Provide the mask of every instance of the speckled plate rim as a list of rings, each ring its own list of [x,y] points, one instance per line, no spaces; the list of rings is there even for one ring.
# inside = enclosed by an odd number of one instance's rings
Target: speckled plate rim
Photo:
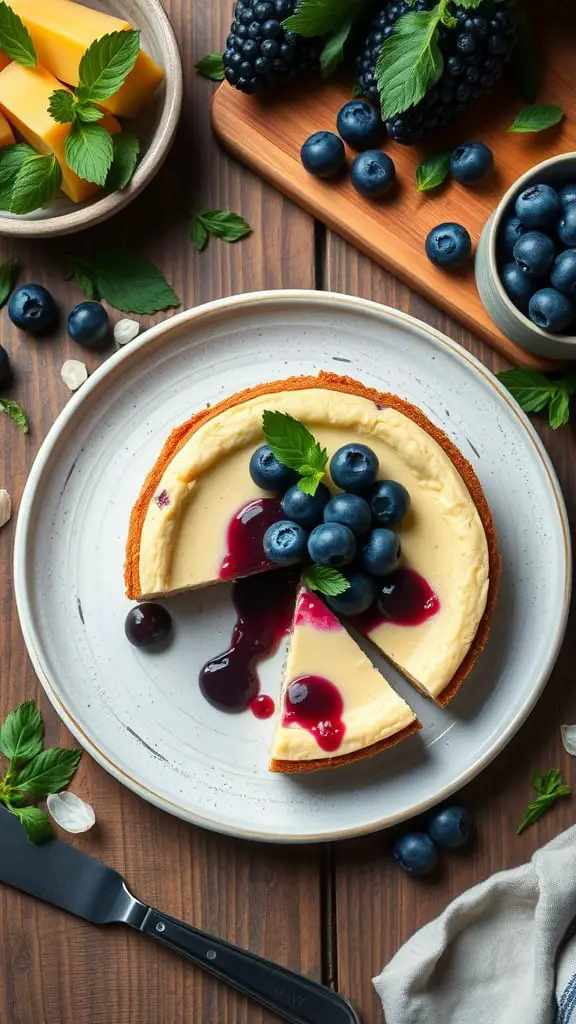
[[[103,768],[124,785],[155,806],[184,820],[210,830],[250,840],[280,843],[305,843],[341,840],[375,832],[422,813],[444,800],[476,777],[506,746],[532,711],[543,691],[558,656],[564,637],[570,603],[572,582],[571,543],[567,513],[561,489],[549,456],[527,417],[496,378],[482,363],[447,336],[408,314],[372,301],[343,294],[302,289],[262,291],[223,298],[181,313],[152,328],[99,367],[59,415],[39,449],[24,490],[17,521],[14,552],[14,587],[21,627],[30,658],[40,682],[57,713],[78,741]],[[126,370],[147,345],[162,337],[167,342],[173,332],[178,336],[183,325],[193,332],[195,327],[221,321],[232,315],[260,309],[267,312],[276,305],[283,306],[291,302],[309,304],[335,314],[342,310],[379,317],[384,321],[397,320],[426,335],[427,340],[483,377],[520,423],[542,464],[550,485],[549,496],[556,506],[563,538],[564,562],[564,590],[562,608],[554,634],[550,638],[548,655],[519,711],[489,748],[475,763],[428,799],[411,807],[408,814],[399,812],[363,826],[333,831],[330,836],[322,835],[275,834],[226,826],[194,813],[158,794],[129,775],[103,752],[64,705],[44,667],[40,641],[27,591],[26,552],[28,530],[33,522],[35,501],[41,498],[42,478],[61,435],[84,401],[110,377]]]

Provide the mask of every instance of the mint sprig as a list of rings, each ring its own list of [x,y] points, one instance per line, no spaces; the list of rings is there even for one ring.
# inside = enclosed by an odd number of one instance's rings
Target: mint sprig
[[[207,245],[210,235],[217,237],[229,243],[234,243],[249,236],[252,232],[251,226],[243,217],[229,210],[213,210],[202,212],[192,212],[190,216],[190,239],[198,251],[203,251]]]
[[[18,403],[12,400],[0,398],[0,411],[9,416],[24,435],[29,432],[29,425],[26,415]]]
[[[550,426],[555,430],[567,423],[570,417],[570,400],[572,395],[576,393],[576,374],[567,374],[562,377],[549,378],[539,371],[531,369],[511,369],[497,374],[498,378],[513,396],[524,411],[530,413],[547,410]]]
[[[53,154],[49,155],[34,154],[23,162],[13,181],[10,203],[10,209],[12,213],[23,215],[48,205],[61,188],[62,180],[62,172],[59,162]]]
[[[446,149],[432,155],[418,165],[416,170],[417,192],[427,191],[439,187],[445,180],[449,173],[451,154],[452,150]]]
[[[346,22],[355,20],[363,14],[370,6],[371,0],[299,0],[296,11],[282,23],[285,28],[305,37],[326,36],[338,29]]]
[[[196,72],[203,77],[215,81],[222,81],[224,78],[224,72],[223,51],[213,51],[195,63],[195,68]]]
[[[79,80],[76,92],[78,99],[83,102],[96,103],[108,99],[119,90],[134,67],[138,58],[140,47],[140,30],[127,30],[110,33],[94,41],[83,55],[79,67]]]
[[[543,816],[558,798],[571,795],[571,787],[562,780],[561,772],[557,769],[552,769],[545,773],[535,775],[533,779],[533,787],[536,793],[536,797],[529,805],[517,829],[518,836]]]
[[[266,442],[279,462],[299,473],[301,478],[297,485],[305,494],[314,495],[324,476],[328,458],[328,451],[322,448],[305,425],[288,414],[277,411],[266,410],[263,414],[263,429]]]
[[[310,590],[318,592],[326,596],[337,596],[349,590],[351,585],[349,581],[342,573],[335,569],[325,566],[315,564],[304,571],[303,578],[306,585]]]
[[[540,132],[556,125],[562,121],[565,116],[565,111],[560,106],[549,104],[533,104],[523,109],[516,117],[510,126],[508,131],[512,133],[529,133]]]
[[[180,300],[159,270],[152,262],[137,253],[120,249],[105,249],[90,252],[87,256],[70,256],[71,269],[78,285],[92,300],[104,299],[112,306],[122,311],[140,314],[151,314],[181,305]]]
[[[27,803],[31,797],[42,797],[61,790],[69,784],[77,769],[82,753],[79,748],[65,749],[56,747],[43,749],[44,728],[40,712],[33,701],[27,701],[10,713],[0,728],[0,752],[9,760],[8,769],[0,781],[0,803],[18,817],[32,842],[39,843],[51,837],[54,833],[47,814],[44,810]]]
[[[26,67],[35,67],[37,63],[37,58],[33,42],[29,32],[20,18],[9,5],[1,0],[0,5],[0,49],[16,62]]]
[[[65,140],[65,151],[66,161],[71,169],[82,179],[102,187],[106,184],[108,173],[112,165],[114,152],[111,134],[99,124],[82,122],[78,117],[72,123],[70,131]]]
[[[342,22],[342,25],[332,31],[326,39],[323,49],[320,55],[320,65],[323,77],[327,78],[333,73],[342,61],[344,57],[344,50],[352,29],[353,23],[352,19]]]
[[[106,182],[108,188],[121,190],[127,187],[131,180],[138,163],[140,152],[140,143],[137,137],[126,132],[113,134],[113,158]]]
[[[443,69],[443,58],[438,44],[439,26],[443,11],[443,0],[432,11],[409,12],[398,19],[392,34],[384,43],[376,64],[375,73],[381,100],[382,120],[387,120],[418,103],[441,76]]]

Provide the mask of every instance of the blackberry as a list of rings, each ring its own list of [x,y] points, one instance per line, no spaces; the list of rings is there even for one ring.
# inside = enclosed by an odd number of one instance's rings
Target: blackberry
[[[321,40],[305,38],[283,28],[282,21],[294,13],[297,0],[237,0],[234,10],[234,17],[226,43],[224,58],[225,78],[234,87],[245,93],[253,93],[292,77],[315,64],[322,49]]]
[[[440,24],[438,41],[444,60],[444,66],[441,78],[416,105],[388,120],[385,125],[389,136],[397,142],[408,145],[414,144],[426,135],[446,125],[462,114],[476,98],[491,90],[503,71],[515,43],[515,23],[509,11],[503,6],[497,7],[493,0],[485,0],[471,15],[470,11],[453,4],[449,13],[456,23],[451,27]],[[357,84],[363,96],[376,103],[380,100],[375,75],[375,68],[383,44],[392,33],[397,20],[409,11],[426,11],[435,6],[436,0],[419,0],[411,6],[402,0],[398,3],[389,3],[373,18],[362,50],[356,60]]]

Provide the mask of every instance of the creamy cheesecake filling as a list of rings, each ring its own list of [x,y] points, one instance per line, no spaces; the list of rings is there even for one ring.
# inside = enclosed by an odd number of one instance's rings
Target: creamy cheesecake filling
[[[142,595],[153,596],[217,582],[226,549],[227,524],[241,506],[264,493],[251,482],[248,465],[251,453],[263,442],[262,414],[265,409],[280,409],[305,423],[330,453],[356,439],[372,447],[380,461],[379,477],[396,479],[409,490],[412,510],[399,527],[404,561],[423,575],[440,599],[439,613],[421,625],[407,627],[385,622],[368,635],[397,666],[434,697],[447,686],[470,647],[486,606],[489,580],[489,557],[485,533],[474,503],[456,467],[437,442],[407,416],[391,408],[380,408],[364,397],[312,388],[262,396],[228,409],[199,428],[169,463],[146,514],[142,534],[139,565]]]
[[[295,616],[295,624],[285,670],[281,701],[280,719],[271,746],[271,757],[278,761],[298,761],[326,759],[348,755],[401,733],[416,721],[416,716],[408,706],[393,690],[329,609],[325,608],[325,623],[315,624],[312,615],[299,622],[301,605],[310,598],[305,589],[299,596]],[[330,736],[330,730],[339,730],[335,744],[329,743],[329,750],[316,738],[313,731],[298,724],[286,724],[286,709],[291,707],[288,695],[291,685],[305,691],[308,677],[320,678],[337,689],[341,703],[335,722],[319,719],[320,729]],[[306,707],[306,696],[296,692],[294,710]],[[313,594],[311,602],[322,603]]]

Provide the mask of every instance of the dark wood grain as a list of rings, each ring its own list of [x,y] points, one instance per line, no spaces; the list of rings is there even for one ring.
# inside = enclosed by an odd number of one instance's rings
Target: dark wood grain
[[[193,63],[207,51],[217,48],[226,34],[231,4],[172,0],[166,5],[172,17],[184,58],[186,90],[185,111],[176,145],[161,173],[147,192],[117,219],[84,234],[53,242],[19,244],[4,240],[0,246],[0,258],[16,254],[23,263],[22,280],[48,284],[64,312],[82,298],[74,284],[64,282],[65,255],[116,242],[146,253],[160,265],[187,307],[231,293],[271,287],[312,287],[314,283],[314,232],[312,219],[220,153],[208,125],[211,85],[194,75]],[[313,848],[297,850],[244,843],[205,832],[168,817],[125,790],[85,755],[74,789],[95,804],[99,823],[95,832],[77,841],[79,846],[120,869],[138,895],[174,915],[317,978],[321,977],[319,852]],[[157,945],[119,928],[104,932],[8,890],[0,891],[0,1024],[264,1024],[276,1020]],[[18,377],[10,394],[28,410],[32,434],[25,439],[8,419],[0,416],[0,487],[8,487],[17,508],[30,465],[41,440],[70,395],[59,376],[63,360],[74,355],[93,368],[99,360],[69,342],[63,325],[53,338],[35,343],[11,328],[5,310],[0,313],[0,341],[9,350]],[[0,715],[28,697],[40,700],[50,742],[72,743],[45,699],[27,659],[13,600],[11,563],[14,521],[0,532]],[[204,209],[223,207],[241,212],[254,227],[253,237],[235,247],[213,240],[204,254],[195,254],[188,239],[187,212],[194,206]]]

